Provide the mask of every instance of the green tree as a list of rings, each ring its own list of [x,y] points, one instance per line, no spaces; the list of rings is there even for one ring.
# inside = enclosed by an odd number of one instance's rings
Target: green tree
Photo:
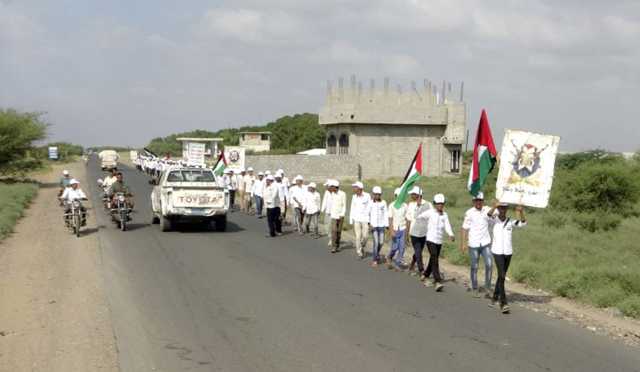
[[[41,165],[41,160],[37,158],[34,154],[36,150],[34,143],[42,140],[46,138],[47,125],[41,119],[41,114],[37,113],[24,113],[11,109],[0,109],[0,175],[11,175],[22,174]]]

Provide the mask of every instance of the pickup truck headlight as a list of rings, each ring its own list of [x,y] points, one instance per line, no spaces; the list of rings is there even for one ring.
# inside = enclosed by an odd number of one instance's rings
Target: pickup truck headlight
[[[124,202],[125,201],[125,197],[124,195],[120,195],[119,194],[118,199],[120,202]]]

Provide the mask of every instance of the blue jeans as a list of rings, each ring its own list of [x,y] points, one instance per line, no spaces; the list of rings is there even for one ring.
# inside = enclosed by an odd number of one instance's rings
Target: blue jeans
[[[263,206],[263,199],[261,196],[255,195],[254,197],[255,199],[256,216],[260,217],[262,216]]]
[[[477,273],[479,265],[479,260],[480,256],[484,256],[483,257],[485,268],[485,279],[484,286],[489,292],[491,289],[492,267],[492,255],[490,249],[490,244],[485,246],[477,247],[469,247],[469,254],[471,263],[470,274],[472,289],[478,289]]]
[[[383,227],[374,227],[373,229],[372,227],[373,241],[373,250],[372,248],[373,256],[373,261],[379,261],[380,259],[380,251],[384,242],[384,232],[385,228]]]
[[[391,248],[389,255],[389,259],[394,261],[397,266],[400,267],[403,265],[404,252],[405,248],[405,230],[400,230],[392,237]]]

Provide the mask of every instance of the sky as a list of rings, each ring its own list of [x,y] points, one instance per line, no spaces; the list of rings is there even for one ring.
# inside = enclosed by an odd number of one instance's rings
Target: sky
[[[498,145],[506,128],[522,129],[561,136],[561,152],[601,148],[617,151],[640,150],[640,0],[312,0],[221,0],[217,1],[119,0],[0,0],[0,107],[45,113],[51,139],[90,145],[145,145],[152,138],[190,129],[214,129],[263,124],[290,113],[318,112],[324,103],[327,81],[354,75],[363,80],[390,78],[393,83],[409,87],[412,80],[451,81],[455,86],[464,81],[472,138],[482,109],[486,109]]]

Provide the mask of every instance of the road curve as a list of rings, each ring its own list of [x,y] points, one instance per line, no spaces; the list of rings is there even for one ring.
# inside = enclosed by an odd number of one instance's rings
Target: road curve
[[[136,195],[136,212],[130,231],[120,232],[100,210],[96,208],[104,274],[118,348],[121,371],[463,371],[640,371],[640,353],[571,324],[516,307],[511,315],[504,316],[488,308],[485,300],[473,299],[459,287],[449,286],[440,294],[427,289],[406,275],[381,269],[375,270],[355,259],[351,249],[336,255],[328,254],[325,240],[308,239],[292,234],[274,239],[266,239],[265,221],[237,213],[230,215],[228,232],[218,233],[184,227],[182,231],[163,233],[151,221],[149,195],[151,188],[144,175],[124,167],[125,179]],[[94,158],[88,164],[89,180],[103,177]],[[100,206],[97,187],[91,186],[94,205]]]

